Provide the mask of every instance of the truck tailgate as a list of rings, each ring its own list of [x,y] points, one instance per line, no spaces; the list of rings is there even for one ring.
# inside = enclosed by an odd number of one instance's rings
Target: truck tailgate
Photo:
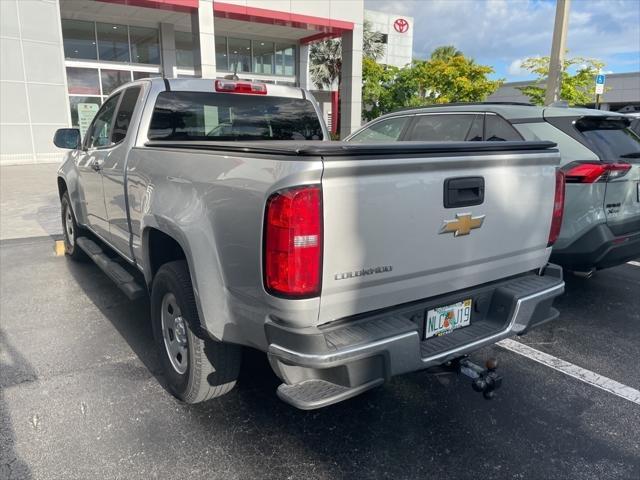
[[[479,148],[476,152],[430,153],[404,152],[396,143],[396,155],[363,155],[325,156],[322,182],[324,229],[323,281],[318,324],[324,323],[361,313],[384,308],[474,286],[539,268],[546,263],[551,249],[547,246],[554,201],[556,167],[559,162],[558,152],[549,149],[492,151]],[[485,196],[480,204],[467,206],[453,206],[473,197],[483,182]],[[449,208],[445,208],[445,183],[448,179],[447,187],[460,188],[456,202],[448,199]]]

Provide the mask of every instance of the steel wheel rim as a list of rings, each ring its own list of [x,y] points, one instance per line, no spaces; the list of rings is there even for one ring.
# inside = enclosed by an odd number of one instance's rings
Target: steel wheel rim
[[[65,235],[67,239],[68,244],[73,248],[75,240],[74,237],[74,230],[73,219],[71,211],[67,204],[65,207],[64,219]]]
[[[185,321],[183,317],[174,294],[168,293],[163,296],[161,307],[161,322],[162,334],[166,352],[169,358],[171,365],[178,374],[184,374],[188,367],[187,333]]]

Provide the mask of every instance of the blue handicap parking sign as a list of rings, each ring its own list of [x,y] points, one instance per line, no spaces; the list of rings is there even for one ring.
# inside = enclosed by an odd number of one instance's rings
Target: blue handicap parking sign
[[[605,84],[605,75],[600,74],[596,76],[596,84]]]

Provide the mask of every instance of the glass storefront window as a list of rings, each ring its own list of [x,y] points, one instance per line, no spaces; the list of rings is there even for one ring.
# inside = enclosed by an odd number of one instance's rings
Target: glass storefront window
[[[104,61],[130,62],[128,32],[127,26],[113,24],[97,23],[98,50],[99,56],[99,60]]]
[[[177,66],[185,68],[194,68],[194,52],[196,48],[194,44],[194,41],[192,33],[188,32],[175,31],[175,38],[176,56]],[[217,50],[217,42],[216,44],[216,52]]]
[[[253,41],[253,72],[263,74],[274,74],[274,43],[266,41]]]
[[[103,95],[108,95],[115,90],[119,86],[131,81],[131,72],[129,71],[113,70],[101,69],[101,78]]]
[[[295,75],[295,47],[290,45],[286,45],[278,44],[276,48],[276,75],[282,75],[291,76]]]
[[[158,29],[152,28],[138,27],[130,26],[129,33],[131,48],[132,63],[151,64],[160,64],[160,58],[159,35]]]
[[[227,41],[226,37],[222,37],[216,36],[215,39],[216,63],[216,69],[224,71],[229,71],[229,63],[227,53]]]
[[[161,77],[161,73],[151,72],[145,72],[133,71],[133,80],[143,79],[144,78]]]
[[[86,59],[93,60],[97,59],[97,54],[95,30],[95,24],[92,22],[73,20],[62,20],[62,29],[65,58],[72,59]]]
[[[91,95],[101,95],[100,91],[99,74],[97,69],[85,68],[67,67],[66,70],[68,87],[68,91],[70,94]]]
[[[99,107],[102,103],[100,97],[76,96],[70,96],[69,99],[71,115],[72,123],[72,127],[79,127],[78,104],[94,104]]]
[[[230,60],[229,65],[229,71],[234,72],[251,72],[251,40],[228,38],[228,48]]]

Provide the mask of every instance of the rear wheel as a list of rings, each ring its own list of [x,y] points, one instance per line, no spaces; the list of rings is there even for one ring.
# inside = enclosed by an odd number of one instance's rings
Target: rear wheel
[[[154,336],[159,352],[168,387],[172,394],[187,403],[197,403],[226,394],[234,387],[238,376],[241,362],[241,347],[214,341],[197,331],[197,327],[200,323],[188,269],[185,261],[175,261],[164,264],[158,271],[153,281],[151,296],[151,305]]]
[[[88,258],[84,251],[77,246],[77,238],[83,236],[83,230],[77,225],[68,192],[65,192],[61,199],[61,214],[63,234],[63,238],[65,249],[65,253],[74,260],[79,261],[83,261]]]

